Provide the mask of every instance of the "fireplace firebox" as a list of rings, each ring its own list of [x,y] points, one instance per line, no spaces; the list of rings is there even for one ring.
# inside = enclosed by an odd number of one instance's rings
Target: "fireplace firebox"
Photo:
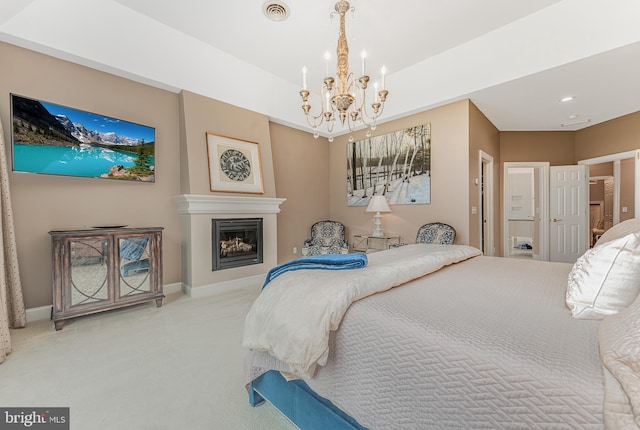
[[[263,262],[263,218],[243,218],[241,219],[212,219],[212,270],[215,271],[255,264],[259,264]]]

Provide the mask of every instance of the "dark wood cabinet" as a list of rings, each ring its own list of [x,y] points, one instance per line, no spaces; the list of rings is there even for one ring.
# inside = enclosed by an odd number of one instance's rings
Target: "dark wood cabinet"
[[[114,227],[51,231],[53,274],[53,305],[52,316],[56,330],[62,329],[65,320],[91,314],[155,300],[158,307],[162,306],[163,296],[161,261],[162,257],[162,227],[138,228],[118,228]]]

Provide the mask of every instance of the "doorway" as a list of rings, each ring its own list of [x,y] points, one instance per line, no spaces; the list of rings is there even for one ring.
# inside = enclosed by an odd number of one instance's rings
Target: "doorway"
[[[586,250],[593,239],[593,230],[589,231],[589,218],[591,202],[587,185],[583,197],[574,189],[575,194],[565,193],[565,205],[573,202],[581,207],[580,213],[584,215],[584,225],[571,221],[573,215],[567,211],[555,214],[552,221],[550,214],[550,170],[549,163],[505,162],[503,177],[503,256],[515,258],[529,258],[550,261],[570,261],[557,256],[571,254],[574,262],[573,255],[579,255]],[[580,161],[576,164],[589,167],[603,163],[613,163],[613,180],[609,180],[607,185],[611,190],[611,225],[640,215],[640,150],[634,150]],[[525,204],[525,194],[510,189],[509,173],[511,168],[533,168],[533,197],[530,201],[533,209],[532,213]],[[529,228],[526,235],[519,236],[520,230],[509,230],[509,220],[524,221],[529,216],[534,216],[533,229]],[[513,248],[526,240],[532,229],[531,257],[523,252],[526,245],[515,248],[516,254]],[[560,173],[568,178],[570,166],[556,166],[556,176]],[[550,234],[551,224],[554,229],[554,258],[550,257]],[[553,197],[556,201],[563,192],[555,189]],[[603,199],[603,211],[607,212],[606,203]],[[575,175],[582,177],[582,173],[576,171]],[[562,185],[567,191],[572,188]],[[514,212],[518,213],[522,216],[514,216]],[[530,172],[524,175],[532,177]],[[514,169],[513,173],[520,172]]]
[[[503,175],[504,185],[503,212],[503,257],[543,260],[548,260],[548,228],[547,223],[542,221],[549,219],[547,202],[549,167],[549,162],[505,162]]]
[[[601,234],[612,226],[620,222],[640,215],[640,149],[583,160],[577,163],[587,165],[589,172],[589,190],[590,196],[589,200],[590,214],[594,210],[600,218],[590,228],[590,241],[593,246]],[[596,207],[600,207],[600,213]]]

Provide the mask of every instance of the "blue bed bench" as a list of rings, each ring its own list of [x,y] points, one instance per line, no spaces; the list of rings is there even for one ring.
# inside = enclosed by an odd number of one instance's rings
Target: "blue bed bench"
[[[277,371],[271,370],[258,377],[249,386],[249,401],[252,406],[260,405],[266,400],[274,406],[292,422],[302,430],[367,430],[362,426],[354,419],[338,408],[328,400],[315,393],[304,381],[299,379],[288,381]]]

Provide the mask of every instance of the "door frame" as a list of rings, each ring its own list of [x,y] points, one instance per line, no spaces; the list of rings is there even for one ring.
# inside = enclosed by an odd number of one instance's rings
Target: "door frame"
[[[509,246],[509,235],[508,228],[509,226],[507,201],[508,179],[508,169],[512,167],[516,168],[521,167],[528,167],[538,171],[538,187],[540,195],[538,204],[536,205],[539,211],[534,208],[534,222],[539,222],[538,245],[538,259],[544,261],[549,261],[549,248],[548,244],[549,232],[549,227],[548,223],[549,217],[549,206],[548,202],[549,184],[549,174],[550,162],[503,162],[503,192],[502,222],[503,232],[502,236],[503,250],[503,256],[507,257]]]
[[[620,223],[620,164],[621,160],[630,159],[634,158],[634,217],[640,217],[640,150],[637,149],[629,151],[607,155],[578,161],[578,164],[584,164],[588,166],[598,164],[609,162],[613,162],[614,189],[613,204],[613,225]]]
[[[492,156],[479,149],[479,171],[481,178],[481,183],[478,188],[479,198],[481,209],[479,219],[479,226],[480,244],[484,245],[482,250],[485,255],[491,256],[495,255],[494,230],[494,199],[493,194],[494,182],[493,177],[494,161]]]

